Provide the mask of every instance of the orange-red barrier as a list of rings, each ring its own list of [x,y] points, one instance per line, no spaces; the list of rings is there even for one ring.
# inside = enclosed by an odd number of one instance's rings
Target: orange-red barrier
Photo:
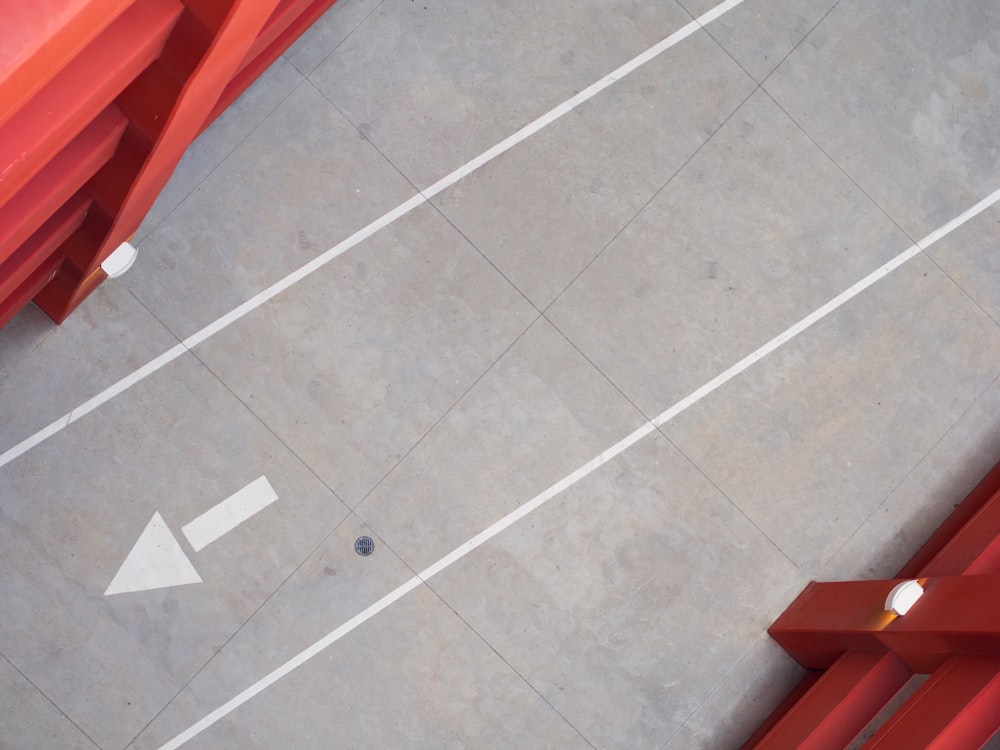
[[[100,264],[134,233],[191,141],[312,23],[333,4],[334,0],[54,0],[43,3],[0,0],[0,328],[32,299],[56,322],[62,322],[105,277]]]
[[[917,672],[931,677],[891,715],[864,746],[872,749],[979,748],[1000,730],[1000,520],[1000,467],[998,463],[900,572],[897,580],[811,583],[768,630],[772,637],[809,671],[805,679],[743,746],[743,750],[783,750],[789,747],[831,750],[847,746]],[[898,616],[884,609],[886,597],[896,582],[908,579],[918,580],[925,592],[907,614]]]

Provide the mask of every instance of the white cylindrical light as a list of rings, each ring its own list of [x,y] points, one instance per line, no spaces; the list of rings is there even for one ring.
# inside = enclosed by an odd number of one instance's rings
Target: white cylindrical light
[[[137,249],[126,241],[113,251],[101,264],[102,270],[106,273],[109,278],[115,278],[123,274],[131,268],[135,261],[137,256]]]
[[[897,584],[890,592],[885,603],[885,610],[900,616],[905,615],[915,603],[922,595],[925,592],[919,582],[915,580],[909,580]]]

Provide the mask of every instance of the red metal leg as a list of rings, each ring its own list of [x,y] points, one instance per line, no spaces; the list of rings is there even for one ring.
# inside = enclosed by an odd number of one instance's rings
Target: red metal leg
[[[864,747],[868,750],[957,750],[961,748],[981,748],[1000,728],[1000,657],[986,657],[966,654],[951,658],[937,670]]]
[[[744,750],[787,750],[792,747],[801,750],[827,750],[844,747],[871,721],[885,703],[893,697],[912,675],[902,662],[891,654],[852,652],[840,657],[790,709],[786,711],[768,732],[754,744],[744,746]]]

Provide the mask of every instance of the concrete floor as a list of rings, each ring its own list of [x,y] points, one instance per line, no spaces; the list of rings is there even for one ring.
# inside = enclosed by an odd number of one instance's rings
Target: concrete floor
[[[106,284],[61,328],[29,308],[0,334],[0,642],[0,748],[157,748],[180,736],[189,748],[736,748],[801,674],[764,631],[809,580],[891,576],[1000,455],[1000,206],[986,209],[704,397],[688,395],[1000,186],[1000,5],[979,0],[746,0],[544,128],[401,216],[268,301],[175,348],[225,314],[707,11],[714,0],[491,2],[341,0],[193,146],[136,237],[141,256],[130,274]],[[203,582],[106,596],[104,592],[156,511]],[[181,527],[263,474],[279,499],[199,551]],[[470,551],[460,545],[533,498],[549,500]],[[25,451],[31,436],[97,395],[100,403]],[[331,644],[270,685],[267,675],[328,634]],[[649,433],[599,466],[587,463],[638,429]],[[180,353],[125,387],[113,385],[168,350]],[[362,533],[375,538],[375,554],[361,558],[352,547]],[[680,401],[687,409],[653,427],[649,421]],[[457,549],[434,577],[413,577]]]

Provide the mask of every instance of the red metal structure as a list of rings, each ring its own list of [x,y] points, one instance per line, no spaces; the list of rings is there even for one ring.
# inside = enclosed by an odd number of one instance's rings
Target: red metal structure
[[[110,253],[134,233],[190,142],[335,1],[323,0],[0,0],[0,328],[32,299],[56,322],[61,322],[106,277],[100,266]]]
[[[772,637],[809,671],[800,684],[742,747],[746,750],[786,750],[794,748],[833,750],[849,745],[914,674],[929,674],[929,678],[878,730],[863,747],[881,750],[899,750],[980,748],[1000,730],[1000,466],[999,462],[900,572],[896,580],[811,583],[768,630]],[[901,580],[918,580],[925,592],[910,611],[900,617],[884,609],[887,594]]]

